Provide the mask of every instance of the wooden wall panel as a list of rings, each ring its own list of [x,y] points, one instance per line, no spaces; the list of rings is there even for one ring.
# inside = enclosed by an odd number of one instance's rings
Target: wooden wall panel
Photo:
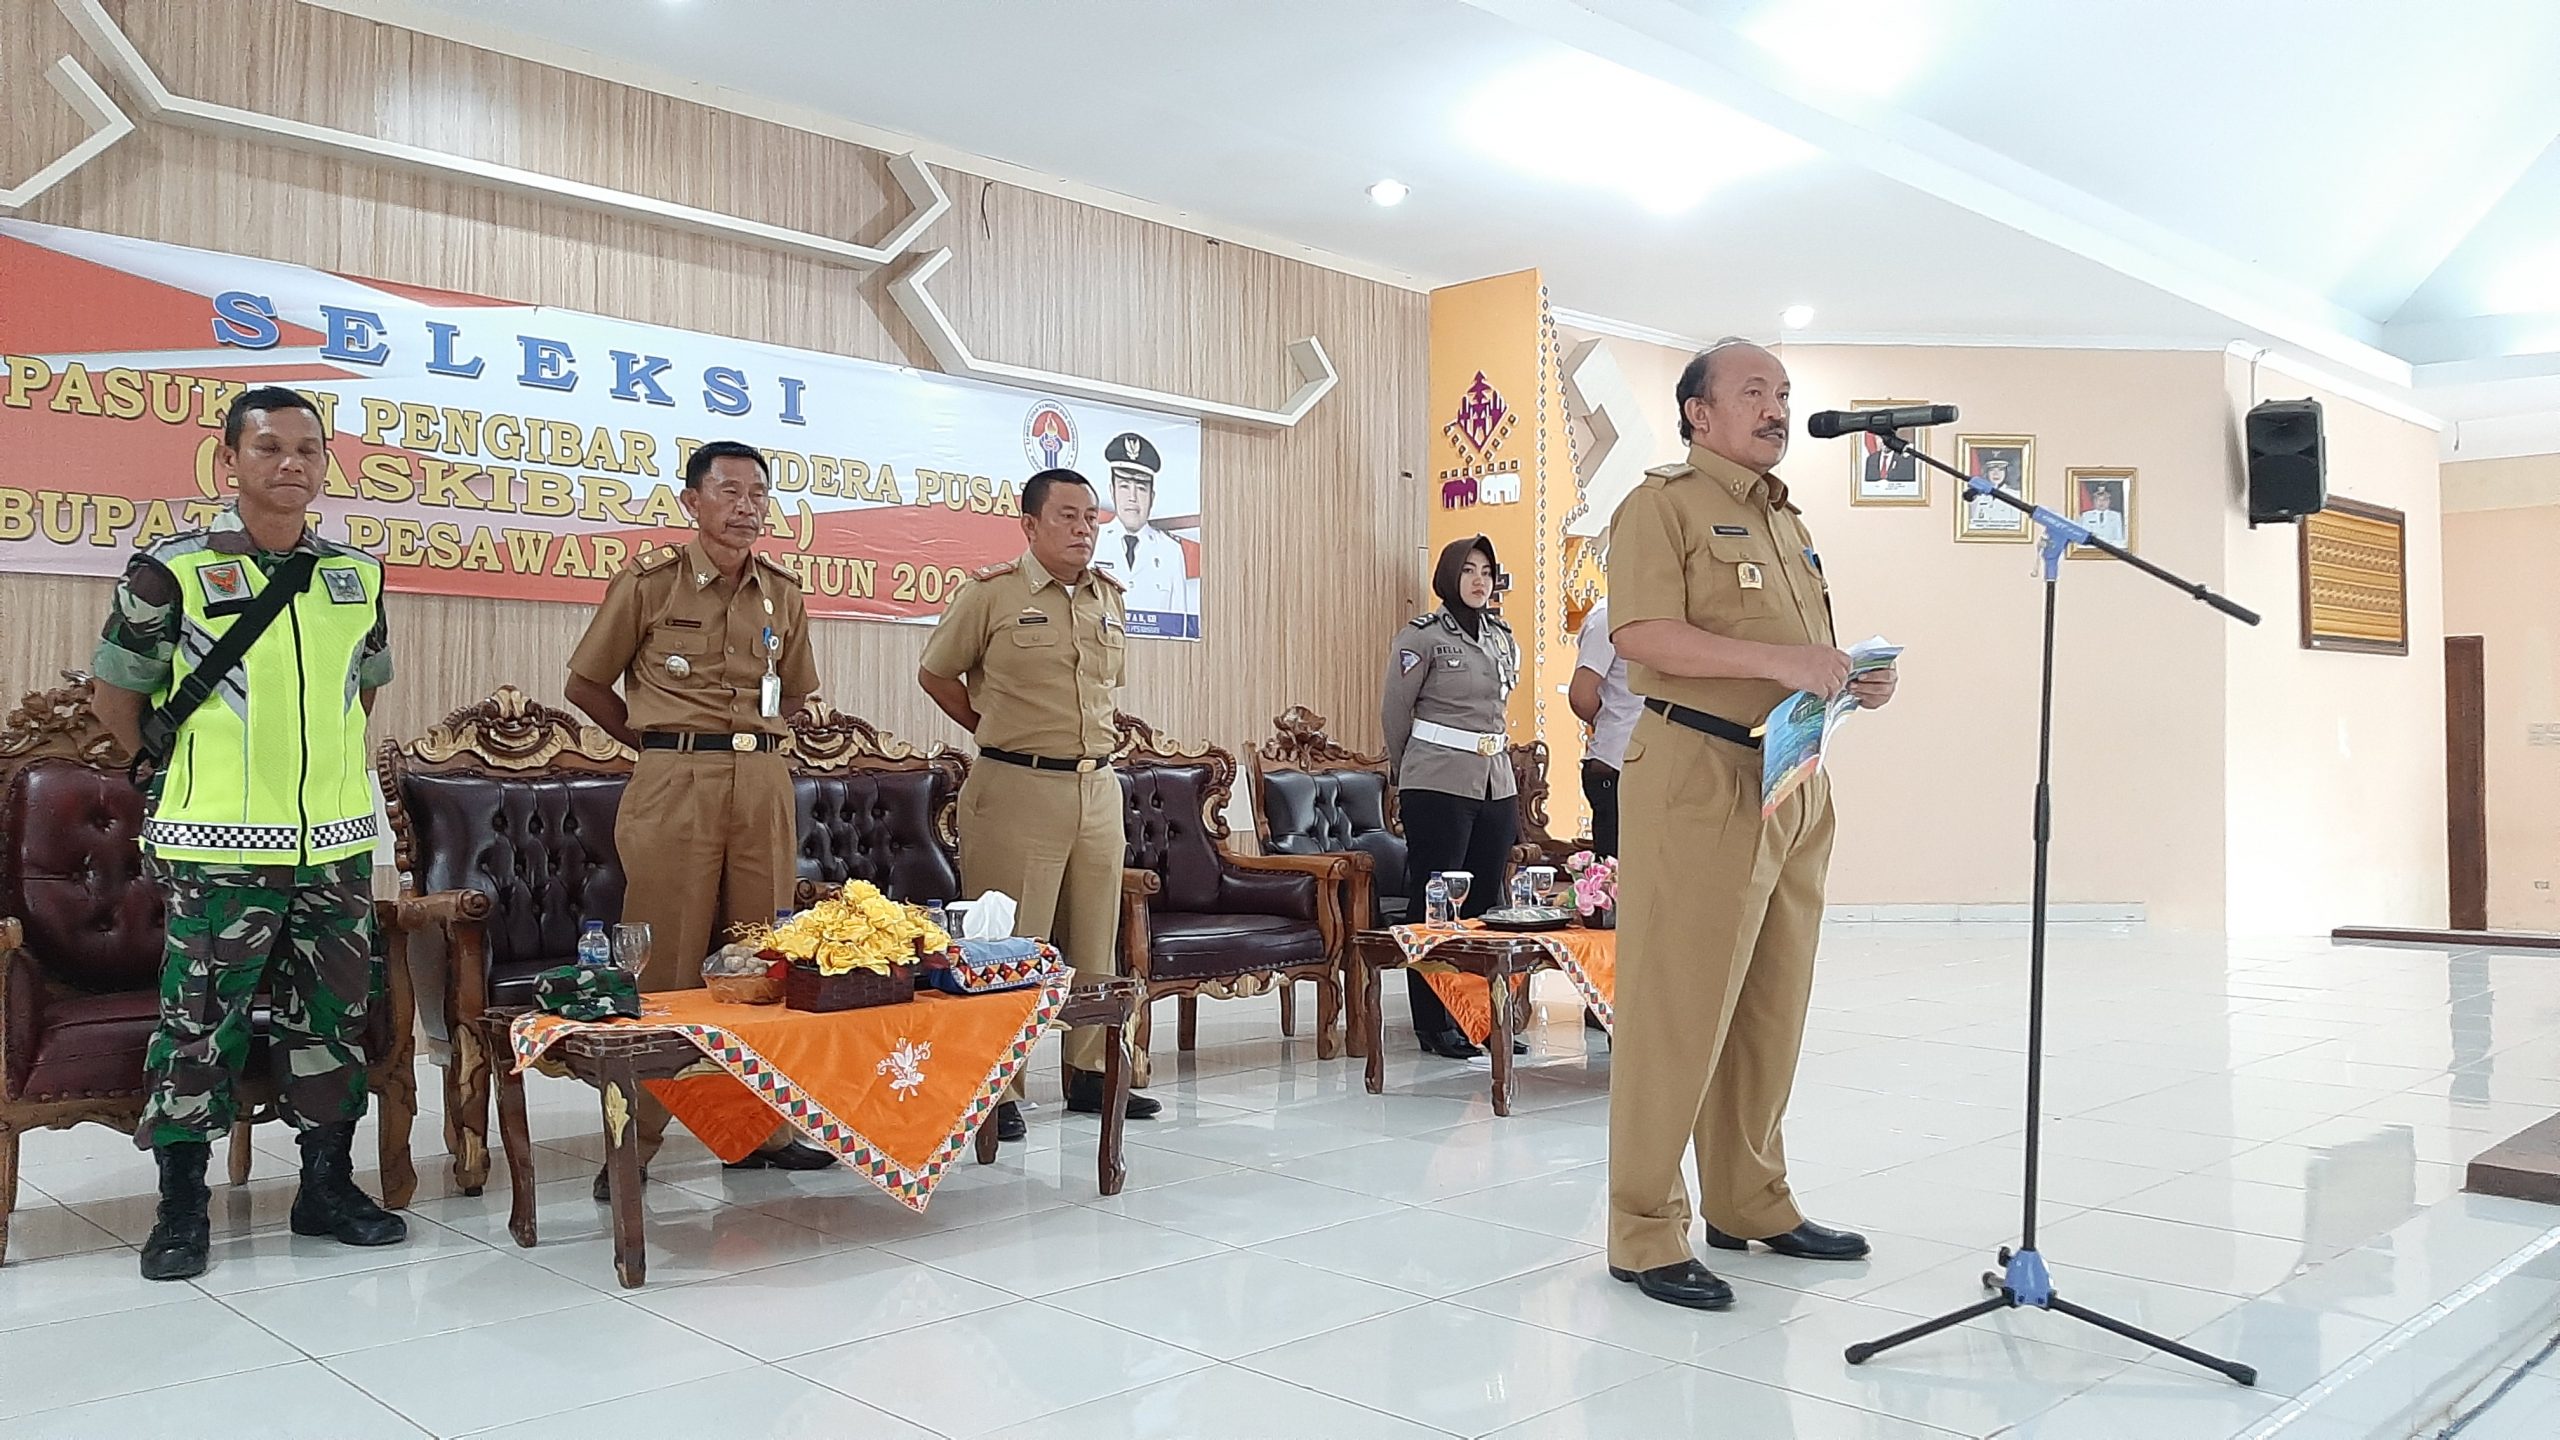
[[[994,359],[1269,405],[1292,385],[1284,344],[1319,334],[1344,378],[1294,430],[1204,427],[1205,643],[1142,641],[1134,646],[1126,705],[1177,734],[1249,746],[1287,704],[1308,703],[1337,721],[1337,736],[1372,747],[1385,640],[1419,600],[1412,558],[1425,530],[1420,492],[1396,477],[1421,467],[1426,297],[1012,186],[941,171],[955,208],[922,242],[955,251],[935,291],[975,350]],[[931,357],[885,295],[885,278],[558,205],[151,124],[42,199],[25,218],[927,368]],[[896,223],[906,203],[877,153],[833,139],[282,0],[109,0],[146,57],[177,92],[871,241]],[[390,607],[400,674],[377,715],[377,731],[406,735],[503,682],[552,699],[587,611],[564,605],[398,595]],[[77,138],[79,128],[39,76],[54,55],[89,56],[47,0],[0,0],[0,170],[22,177]],[[923,628],[819,620],[817,648],[829,700],[917,740],[959,738],[912,684]],[[104,608],[106,581],[0,574],[0,697],[10,699],[85,661]]]

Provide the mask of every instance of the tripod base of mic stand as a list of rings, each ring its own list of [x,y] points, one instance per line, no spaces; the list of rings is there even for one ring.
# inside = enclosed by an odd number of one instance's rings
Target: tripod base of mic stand
[[[1877,1340],[1850,1345],[1843,1354],[1849,1364],[1860,1364],[1878,1354],[2003,1309],[2036,1307],[2063,1314],[2226,1376],[2241,1385],[2254,1387],[2258,1377],[2254,1367],[2220,1358],[2076,1304],[2054,1293],[2041,1255],[2032,1249],[2012,1252],[2004,1247],[1998,1254],[2005,1271],[1984,1273],[1983,1285],[1998,1292],[1981,1301]]]

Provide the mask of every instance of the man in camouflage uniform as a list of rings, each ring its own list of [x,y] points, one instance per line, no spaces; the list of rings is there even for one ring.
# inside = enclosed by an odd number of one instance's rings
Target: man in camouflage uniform
[[[164,706],[234,622],[288,565],[309,565],[307,583],[177,730],[155,773],[143,845],[167,901],[167,939],[158,1027],[145,1054],[149,1096],[136,1138],[158,1161],[161,1208],[140,1260],[146,1279],[184,1279],[205,1270],[210,1238],[205,1174],[210,1142],[234,1121],[233,1087],[249,1052],[253,998],[264,985],[282,1108],[296,1126],[304,1164],[290,1219],[293,1231],[362,1246],[398,1243],[406,1228],[352,1183],[351,1138],[368,1100],[361,1042],[378,973],[370,892],[375,822],[363,740],[374,692],[391,677],[379,563],[361,552],[320,540],[304,520],[327,472],[326,436],[311,400],[268,386],[244,392],[229,408],[217,460],[238,484],[238,504],[205,530],[181,533],[136,554],[118,588],[93,661],[95,710],[129,752],[141,753],[144,714]]]

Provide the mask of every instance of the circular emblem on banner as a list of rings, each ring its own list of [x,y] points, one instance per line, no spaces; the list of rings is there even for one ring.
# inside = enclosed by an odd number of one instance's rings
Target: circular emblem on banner
[[[1072,467],[1077,459],[1077,434],[1074,422],[1068,411],[1056,401],[1044,400],[1034,406],[1025,418],[1024,441],[1026,459],[1041,469]]]

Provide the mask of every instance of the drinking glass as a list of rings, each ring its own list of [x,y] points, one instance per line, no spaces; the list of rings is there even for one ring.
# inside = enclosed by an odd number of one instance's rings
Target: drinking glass
[[[1555,868],[1548,866],[1534,866],[1528,870],[1535,904],[1541,907],[1548,907],[1554,904],[1557,892]]]
[[[1448,889],[1452,910],[1452,919],[1461,915],[1470,890],[1472,877],[1470,872],[1455,871],[1441,873],[1440,877]]]
[[[644,922],[620,922],[611,927],[610,938],[613,962],[637,983],[648,963],[652,942],[652,927]]]

